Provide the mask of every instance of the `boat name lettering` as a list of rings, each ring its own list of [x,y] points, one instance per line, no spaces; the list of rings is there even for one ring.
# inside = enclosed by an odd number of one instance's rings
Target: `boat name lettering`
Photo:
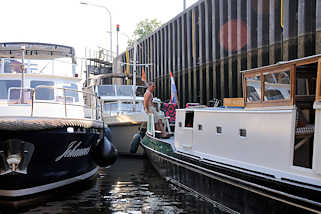
[[[78,142],[79,141],[72,141],[68,146],[66,150],[62,155],[58,156],[55,160],[55,162],[57,162],[63,158],[66,157],[78,157],[85,156],[89,153],[91,146],[90,147],[78,149],[78,148],[82,143],[82,141]]]

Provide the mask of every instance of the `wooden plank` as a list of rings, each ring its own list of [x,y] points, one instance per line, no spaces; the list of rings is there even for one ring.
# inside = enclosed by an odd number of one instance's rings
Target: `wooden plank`
[[[224,98],[224,106],[229,107],[244,107],[245,105],[244,98]]]
[[[252,16],[251,18],[252,10],[252,1],[254,0],[248,0],[247,3],[247,36],[247,69],[251,69],[252,67],[252,39],[251,35],[252,29]]]
[[[206,81],[205,79],[206,83],[206,96],[204,98],[206,102],[209,100],[210,100],[210,85],[209,87],[210,83],[210,76],[209,65],[207,64],[205,69],[206,69],[205,73],[206,71],[205,77],[206,75]]]
[[[197,68],[197,64],[198,58],[197,60],[197,55],[196,50],[197,52],[196,43],[198,42],[197,39],[196,24],[196,20],[198,19],[196,11],[197,7],[194,9],[192,9],[193,13],[192,14],[193,19],[192,20],[192,36],[192,60],[193,84],[193,90],[192,88],[193,94],[193,102],[199,102],[198,99],[198,84],[199,84],[197,76],[197,70],[200,68]]]
[[[316,39],[315,43],[315,47],[316,51],[315,49],[316,54],[321,54],[321,0],[316,0],[316,34],[315,39]]]
[[[191,31],[192,33],[191,24],[191,13],[190,11],[186,13],[187,31],[187,38],[186,36],[187,42],[187,69],[186,69],[188,73],[188,82],[187,80],[188,93],[187,102],[192,102],[192,96],[193,98],[192,89],[192,74],[191,70],[192,64],[192,40]]]
[[[186,80],[185,76],[186,68],[186,60],[187,60],[185,56],[186,56],[186,45],[185,47],[186,41],[186,36],[187,36],[185,32],[186,28],[185,23],[186,23],[185,18],[187,16],[183,15],[182,16],[182,20],[181,24],[182,30],[181,37],[182,53],[181,51],[182,63],[181,65],[182,69],[181,73],[182,75],[182,105],[183,107],[186,103],[187,102],[185,96],[186,98],[186,89],[185,91],[186,85]]]
[[[233,72],[237,72],[235,71],[233,71],[233,61],[232,57],[229,57],[228,62],[228,88],[229,86],[228,91],[228,95],[226,92],[225,98],[226,96],[233,97],[233,88],[236,87],[233,77]]]
[[[205,21],[202,15],[203,14],[202,9],[203,6],[204,8],[204,4],[199,3],[198,8],[197,6],[198,10],[199,30],[199,37],[198,35],[199,43],[199,63],[200,67],[199,72],[199,85],[200,103],[202,104],[206,104],[206,102],[204,102],[204,96],[206,93],[207,92],[203,90],[204,86],[203,72],[206,72],[204,71],[203,70],[203,59],[206,58],[206,53],[204,56],[203,54],[204,50],[203,47],[203,43],[205,43],[205,41],[203,39],[203,35],[205,32],[205,25],[203,24]],[[204,11],[205,13],[205,10]],[[205,39],[205,36],[204,37]]]
[[[297,45],[298,51],[298,58],[301,58],[305,56],[304,50],[305,48],[305,37],[307,37],[303,34],[307,33],[305,31],[305,10],[305,1],[307,0],[298,0],[298,37],[298,47]]]
[[[275,44],[276,38],[275,33],[276,21],[275,23],[276,15],[275,17],[276,9],[276,1],[270,1],[270,6],[269,19],[269,44],[270,42],[269,49],[269,62],[270,64],[274,64],[276,62],[275,55]],[[278,27],[280,27],[279,25]]]
[[[225,89],[225,80],[224,76],[225,78],[224,69],[224,60],[221,60],[220,65],[220,87],[221,85],[220,90],[220,99],[223,99],[224,98],[226,94]]]
[[[295,99],[296,89],[296,66],[294,65],[292,65],[290,69],[290,76],[291,74],[290,78],[291,90],[290,101],[293,106],[295,104],[295,100],[294,97]]]
[[[217,77],[217,65],[216,63],[212,63],[213,74],[212,79],[213,77],[213,90],[212,88],[213,92],[213,98],[214,98],[218,99],[217,86],[217,80],[218,82]]]
[[[320,93],[321,87],[321,59],[319,59],[318,62],[318,67],[317,76],[317,80],[316,95],[316,101],[321,101],[321,91]]]

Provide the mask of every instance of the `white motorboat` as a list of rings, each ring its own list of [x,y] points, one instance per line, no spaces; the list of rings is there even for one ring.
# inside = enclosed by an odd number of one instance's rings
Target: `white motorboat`
[[[103,81],[104,75],[98,75],[90,79],[90,83],[86,90],[94,93],[102,99],[103,107],[103,118],[112,132],[113,145],[117,148],[119,155],[142,155],[143,151],[140,147],[136,153],[130,153],[131,142],[139,131],[140,127],[145,127],[147,120],[147,116],[144,110],[144,95],[146,87],[142,86],[128,85],[111,85],[99,84]],[[105,75],[109,77],[110,79],[110,75]]]
[[[169,139],[157,139],[152,115],[149,116],[147,133],[141,143],[149,158],[159,173],[171,182],[193,190],[205,198],[221,203],[239,213],[320,213],[321,208],[321,66],[321,54],[308,57],[249,70],[243,72],[243,98],[230,98],[224,99],[224,107],[178,109],[176,113],[175,136]]]

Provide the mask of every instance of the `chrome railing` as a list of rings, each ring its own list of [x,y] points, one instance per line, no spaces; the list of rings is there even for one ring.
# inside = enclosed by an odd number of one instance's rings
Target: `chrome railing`
[[[68,106],[76,106],[81,107],[84,111],[83,118],[94,119],[98,120],[103,118],[103,106],[101,100],[95,94],[87,92],[74,89],[64,88],[60,88],[53,86],[38,86],[35,88],[29,88],[13,87],[9,89],[8,100],[8,105],[20,105],[22,104],[31,106],[31,110],[30,117],[34,116],[35,112],[35,107],[37,104],[41,104],[64,105],[64,117],[67,118],[69,114],[68,115]],[[69,111],[75,110],[74,109],[70,109]]]
[[[135,107],[135,109],[133,103],[129,101],[115,101],[113,102],[105,102],[104,105],[104,114],[107,115],[113,115],[130,113],[137,112],[142,112],[143,110],[143,103],[141,102],[136,102]]]

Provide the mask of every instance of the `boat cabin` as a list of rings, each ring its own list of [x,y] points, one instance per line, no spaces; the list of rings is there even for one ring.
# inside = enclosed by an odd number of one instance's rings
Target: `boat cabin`
[[[36,116],[70,118],[96,118],[100,117],[96,105],[99,102],[93,94],[87,93],[82,91],[81,79],[76,72],[76,60],[73,48],[67,46],[39,43],[0,43],[0,116]]]
[[[273,107],[278,108],[282,106],[292,107],[295,114],[292,118],[293,149],[293,165],[308,168],[312,168],[313,162],[313,158],[314,142],[318,142],[314,137],[316,124],[316,120],[320,120],[319,116],[315,111],[321,107],[320,98],[320,72],[321,62],[320,57],[316,56],[284,63],[280,63],[273,66],[269,66],[259,69],[255,69],[243,72],[244,95],[245,99],[245,107],[250,109],[255,108]]]
[[[94,90],[97,95],[103,100],[104,106],[104,114],[110,116],[122,114],[128,114],[140,112],[144,112],[144,106],[143,104],[146,87],[141,86],[125,85],[97,85]],[[135,95],[135,101],[134,100]]]
[[[271,177],[292,182],[301,182],[321,186],[321,73],[321,54],[304,58],[253,69],[242,72],[243,76],[243,98],[234,98],[224,99],[224,107],[208,108],[178,109],[176,113],[175,136],[174,145],[178,152],[223,164],[262,173]]]

